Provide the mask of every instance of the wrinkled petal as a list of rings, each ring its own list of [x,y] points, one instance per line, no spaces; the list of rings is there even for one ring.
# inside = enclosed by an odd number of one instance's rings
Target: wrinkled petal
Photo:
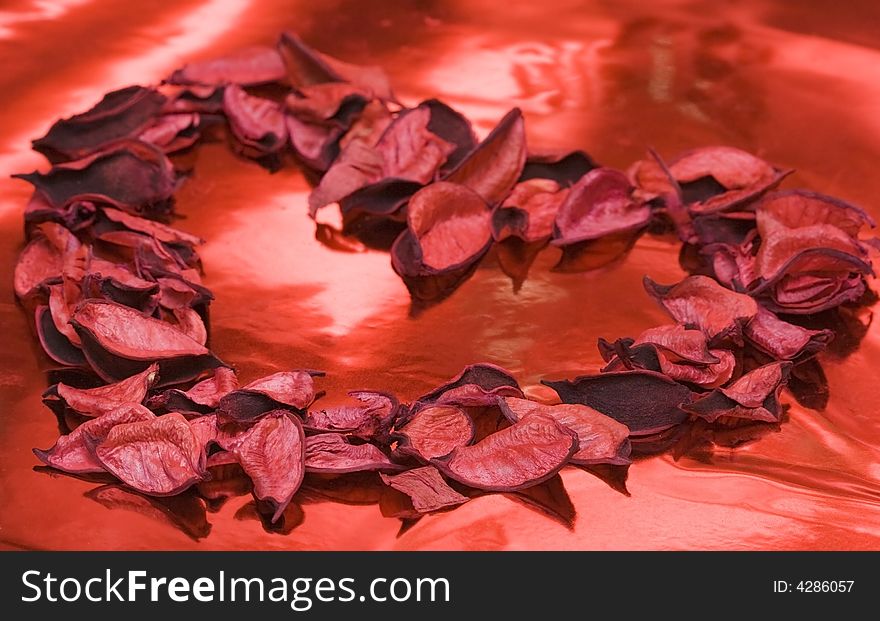
[[[383,482],[409,497],[415,510],[419,513],[429,513],[460,505],[468,501],[468,498],[458,493],[447,484],[438,470],[432,466],[417,468],[395,475],[381,475]]]
[[[782,412],[778,396],[788,380],[791,364],[787,362],[775,362],[758,368],[744,375],[729,387],[716,389],[684,407],[686,411],[711,423],[723,418],[743,419],[773,423],[779,422]]]
[[[276,373],[253,382],[224,396],[219,402],[218,413],[225,421],[246,421],[253,420],[270,411],[285,407],[297,410],[305,410],[316,398],[313,375],[305,371],[290,371]]]
[[[428,405],[419,408],[407,418],[405,423],[397,428],[396,434],[401,438],[399,448],[404,454],[411,454],[427,461],[446,456],[458,447],[467,445],[473,440],[475,433],[474,424],[469,415],[456,406],[446,405]]]
[[[702,330],[709,340],[728,335],[738,338],[740,323],[750,320],[757,312],[757,303],[749,296],[732,291],[723,287],[714,280],[704,276],[691,276],[674,285],[668,286],[659,285],[646,276],[643,282],[648,293],[658,301],[675,320],[682,324],[695,326]]]
[[[263,46],[256,46],[238,51],[228,56],[200,61],[190,62],[174,72],[168,79],[171,84],[190,85],[223,85],[227,84],[250,85],[280,81],[286,76],[285,66],[278,52],[274,48]]]
[[[105,469],[127,485],[146,494],[157,496],[165,496],[177,494],[203,478],[205,470],[205,456],[203,448],[182,415],[172,413],[148,420],[117,425],[112,428],[104,440],[96,445],[95,454]]]
[[[802,359],[814,355],[825,348],[833,338],[833,332],[829,330],[811,330],[783,321],[770,311],[760,308],[758,312],[746,326],[744,332],[746,339],[757,348],[779,360],[792,360],[796,358]]]
[[[275,411],[261,418],[245,435],[233,450],[233,452],[244,470],[252,480],[254,485],[253,493],[257,500],[269,504],[273,511],[271,522],[276,522],[281,516],[301,484],[304,476],[304,452],[305,440],[300,422],[285,411]]]
[[[277,152],[284,147],[287,141],[287,127],[281,106],[273,101],[249,95],[241,88],[235,85],[225,87],[224,96],[224,110],[233,134],[244,146],[246,155],[260,156]]]
[[[202,345],[169,324],[145,315],[133,309],[111,302],[99,300],[89,300],[80,304],[71,321],[83,344],[83,351],[92,368],[106,381],[118,381],[144,370],[154,362],[159,363],[159,386],[183,382],[195,378],[205,371],[222,365],[221,361]]]
[[[394,463],[378,448],[371,444],[350,444],[343,435],[334,433],[325,433],[305,438],[305,467],[307,472],[333,474],[340,474],[365,471],[399,471],[402,467]]]
[[[524,121],[521,112],[517,107],[507,113],[487,137],[446,177],[447,181],[467,186],[481,196],[488,205],[497,205],[508,196],[520,177],[525,163],[527,154]]]
[[[559,209],[569,194],[568,188],[561,188],[556,181],[538,178],[534,178],[517,184],[502,205],[494,210],[492,216],[492,229],[494,240],[499,241],[514,236],[528,242],[532,242],[548,238],[552,235],[554,222]]]
[[[213,376],[197,383],[188,390],[170,389],[148,400],[148,406],[152,409],[163,409],[171,411],[206,413],[217,408],[222,398],[238,388],[238,380],[234,371],[226,367],[220,367],[214,370]]]
[[[511,426],[488,436],[476,444],[458,448],[445,460],[435,460],[435,465],[449,477],[471,487],[493,491],[513,491],[535,485],[555,475],[579,449],[577,435],[545,414],[536,413],[526,417]]]
[[[51,408],[57,411],[59,406],[68,408],[81,415],[89,417],[98,417],[116,409],[124,404],[133,403],[141,403],[149,390],[158,378],[159,365],[153,363],[140,373],[117,382],[89,389],[81,389],[61,383],[56,384],[47,389],[43,396],[43,401]]]
[[[33,141],[33,149],[43,154],[53,163],[78,159],[127,138],[136,138],[139,132],[151,124],[166,102],[165,96],[155,90],[139,86],[132,86],[106,93],[99,103],[86,112],[56,121],[45,136]]]
[[[310,411],[305,418],[304,425],[306,429],[325,432],[336,432],[351,433],[363,438],[370,438],[378,434],[386,432],[390,426],[395,415],[399,404],[396,398],[384,393],[369,391],[353,391],[348,394],[358,400],[362,405],[358,406],[341,406],[329,408],[318,411]]]
[[[33,449],[34,454],[47,465],[66,472],[78,474],[104,472],[104,466],[94,453],[94,445],[103,441],[116,425],[153,420],[154,414],[137,403],[129,403],[117,407],[81,424],[68,434],[58,438],[53,447],[47,450]]]
[[[626,176],[621,172],[608,168],[599,168],[590,172],[574,185],[556,214],[553,244],[566,245],[596,239],[610,235],[637,230],[646,226],[651,216],[650,207],[632,198],[632,187]]]
[[[419,398],[418,403],[448,404],[462,406],[496,406],[497,397],[523,397],[523,393],[516,380],[510,373],[498,366],[486,363],[468,365],[456,376],[439,387]]]
[[[514,423],[526,417],[536,414],[546,415],[577,434],[579,449],[570,459],[572,463],[585,465],[602,463],[622,465],[630,463],[629,457],[631,449],[629,438],[630,431],[627,426],[587,406],[576,404],[546,405],[524,399],[512,397],[499,398],[498,403],[505,416]]]

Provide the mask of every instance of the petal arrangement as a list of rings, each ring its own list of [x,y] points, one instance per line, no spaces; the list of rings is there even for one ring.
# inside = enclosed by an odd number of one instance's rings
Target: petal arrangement
[[[664,160],[653,151],[625,171],[599,166],[587,153],[539,154],[529,150],[521,111],[513,108],[481,142],[462,113],[435,99],[408,108],[398,102],[381,68],[349,64],[311,49],[292,33],[283,33],[276,46],[252,48],[227,57],[186,64],[157,87],[132,86],[109,93],[89,111],[57,122],[32,146],[52,163],[48,172],[18,175],[35,187],[24,214],[27,240],[14,272],[14,289],[48,357],[61,367],[77,370],[76,381],[54,383],[42,397],[66,430],[51,449],[33,451],[50,468],[79,476],[105,475],[116,481],[88,493],[99,503],[167,516],[196,539],[208,533],[204,510],[251,492],[255,503],[239,511],[241,519],[259,518],[271,531],[288,532],[303,520],[299,505],[317,496],[347,502],[378,502],[383,514],[410,522],[426,514],[452,509],[486,492],[502,492],[571,525],[575,513],[557,473],[569,464],[603,475],[628,466],[634,454],[666,449],[681,438],[679,431],[698,423],[706,430],[736,430],[736,440],[785,420],[780,391],[804,376],[836,334],[822,317],[870,302],[871,242],[859,237],[873,222],[864,211],[844,201],[806,190],[777,188],[790,173],[734,147],[707,147]],[[450,296],[491,252],[518,289],[539,252],[549,245],[562,249],[557,271],[592,270],[622,258],[643,233],[674,235],[682,242],[681,263],[691,275],[668,285],[645,278],[645,289],[672,321],[635,335],[598,340],[606,365],[600,372],[546,383],[559,397],[541,402],[528,398],[512,374],[491,364],[473,364],[440,387],[407,403],[381,391],[353,390],[350,405],[319,408],[321,372],[287,369],[241,386],[233,368],[210,352],[206,312],[214,296],[201,282],[200,239],[169,225],[181,176],[171,158],[207,137],[225,136],[235,152],[273,170],[293,160],[318,180],[309,199],[309,214],[338,207],[345,235],[393,234],[389,261],[410,292],[414,312]]]

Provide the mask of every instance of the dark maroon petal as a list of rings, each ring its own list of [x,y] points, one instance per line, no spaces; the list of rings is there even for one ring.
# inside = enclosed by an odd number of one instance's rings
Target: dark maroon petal
[[[462,406],[494,406],[497,402],[497,397],[524,397],[516,380],[510,373],[498,366],[486,363],[467,366],[456,376],[441,386],[419,398],[417,402],[422,403],[448,404]]]
[[[270,411],[285,407],[297,410],[305,410],[314,400],[316,396],[312,374],[305,371],[291,371],[277,373],[254,381],[240,389],[231,392],[219,400],[218,413],[224,421],[248,421],[253,420]]]
[[[536,178],[517,184],[502,205],[493,210],[492,219],[492,231],[494,239],[498,241],[514,236],[528,242],[532,242],[547,239],[552,235],[554,222],[559,209],[569,194],[568,188],[562,188],[553,180]]]
[[[95,454],[105,469],[130,487],[149,495],[164,496],[178,494],[204,477],[205,455],[204,450],[183,416],[176,413],[138,422],[116,425],[95,448]]]
[[[539,414],[548,416],[575,433],[578,438],[579,449],[570,459],[571,463],[587,465],[601,463],[622,465],[630,463],[629,457],[631,450],[629,438],[630,431],[627,426],[585,405],[573,404],[546,405],[524,399],[512,397],[498,398],[498,403],[505,416],[513,423],[532,415]]]
[[[479,489],[494,491],[513,491],[535,485],[553,476],[566,464],[578,449],[577,435],[545,414],[533,414],[506,428],[488,436],[477,444],[458,448],[446,460],[434,462],[446,475],[466,485]]]
[[[746,339],[757,348],[779,360],[790,360],[807,358],[823,350],[833,338],[834,334],[829,330],[811,330],[783,321],[771,312],[759,307],[758,312],[746,326],[744,332]]]
[[[787,380],[791,369],[791,364],[787,362],[776,362],[758,368],[744,375],[730,386],[717,389],[685,406],[686,411],[711,423],[723,418],[733,418],[774,423],[779,422],[782,412],[778,397]]]
[[[459,408],[451,405],[427,405],[417,409],[395,433],[401,438],[399,448],[402,453],[413,455],[427,461],[446,456],[458,447],[467,445],[473,440],[475,433],[474,424],[469,415]]]
[[[196,378],[206,370],[222,366],[222,362],[203,346],[179,330],[164,322],[144,315],[136,310],[111,302],[99,300],[90,300],[80,304],[71,321],[81,340],[86,358],[94,370],[108,382],[117,381],[141,372],[155,362],[159,363],[159,379],[157,386],[178,383]]]
[[[729,334],[736,338],[739,333],[739,323],[750,320],[757,312],[757,303],[749,296],[726,289],[710,278],[698,275],[688,277],[675,285],[667,286],[660,285],[645,276],[644,283],[647,292],[658,301],[677,322],[695,326],[701,329],[709,340]]]
[[[553,180],[563,187],[573,184],[586,174],[599,166],[585,151],[577,150],[565,153],[544,153],[540,154],[532,153],[528,154],[525,165],[518,181],[522,182],[532,179],[544,179]]]
[[[253,494],[257,500],[269,504],[273,510],[272,523],[276,522],[281,516],[302,482],[304,474],[304,449],[305,441],[300,421],[285,411],[279,410],[270,413],[259,420],[245,435],[232,451],[254,484]]]
[[[201,61],[190,62],[174,72],[168,79],[171,84],[190,85],[222,85],[227,84],[252,85],[280,81],[286,76],[285,66],[276,49],[260,46],[242,50],[228,56]]]
[[[151,124],[166,102],[165,96],[155,90],[138,86],[130,86],[106,94],[101,101],[88,111],[68,118],[56,121],[45,136],[33,141],[33,148],[44,155],[53,163],[77,159],[107,147],[125,138],[134,138],[145,128]]]
[[[828,224],[836,227],[852,237],[856,237],[864,225],[872,227],[876,225],[870,215],[860,208],[837,198],[806,190],[796,189],[776,192],[766,195],[756,207],[758,213],[771,215],[775,221],[789,228],[798,228],[821,224]]]
[[[522,172],[527,155],[524,121],[521,112],[517,107],[509,112],[480,144],[446,177],[447,181],[469,187],[482,197],[487,204],[494,206],[504,200],[514,187]]]
[[[556,391],[563,402],[586,405],[624,424],[629,428],[632,435],[644,435],[658,432],[682,422],[688,417],[680,407],[691,401],[691,390],[662,374],[645,370],[604,373],[577,377],[573,380],[553,381],[541,381]]]
[[[339,406],[316,411],[310,411],[304,421],[304,427],[309,430],[325,432],[336,432],[353,433],[362,438],[370,438],[380,433],[384,433],[390,425],[399,405],[397,399],[385,393],[369,391],[353,391],[348,393],[363,405],[356,406]]]
[[[159,149],[152,145],[137,141],[125,141],[110,150],[85,159],[55,166],[47,173],[33,173],[15,176],[29,182],[54,206],[60,206],[78,197],[101,197],[119,206],[135,210],[142,210],[169,201],[177,184],[171,163]]]
[[[114,410],[124,404],[135,403],[142,403],[148,391],[157,380],[159,366],[153,363],[142,372],[117,382],[94,388],[84,389],[77,388],[61,383],[52,386],[43,394],[43,400],[51,409],[56,409],[56,404],[60,404],[83,416],[92,417],[97,417]]]
[[[430,513],[462,504],[468,501],[468,498],[458,493],[447,484],[438,470],[432,466],[417,468],[395,475],[381,475],[382,480],[388,485],[409,497],[415,510],[419,513]]]
[[[77,346],[71,343],[69,339],[57,329],[48,306],[38,306],[35,311],[35,322],[37,335],[44,351],[51,359],[65,366],[86,366],[86,358],[82,350]]]
[[[34,237],[20,253],[14,271],[14,288],[16,295],[21,299],[35,295],[48,284],[60,281],[66,259],[78,250],[81,245],[78,239],[66,228],[59,224],[49,222],[40,224]]]
[[[245,154],[257,156],[274,153],[283,148],[287,141],[287,127],[281,105],[273,101],[249,95],[241,88],[235,85],[228,85],[224,91],[224,110],[233,134],[246,149]]]
[[[93,450],[94,445],[103,441],[116,425],[153,420],[154,416],[150,411],[137,403],[131,403],[122,405],[99,416],[83,423],[66,435],[59,437],[53,447],[47,450],[33,449],[34,454],[48,466],[71,473],[87,473],[104,472],[103,464],[95,457]]]
[[[371,444],[350,444],[343,435],[335,433],[325,433],[305,438],[305,467],[307,472],[331,474],[341,474],[365,471],[399,471],[402,467],[394,463],[378,448]]]
[[[632,187],[627,177],[621,172],[608,168],[598,168],[590,172],[573,186],[556,214],[553,244],[558,245],[567,245],[601,238],[609,235],[635,231],[646,226],[651,216],[650,208],[632,197]]]

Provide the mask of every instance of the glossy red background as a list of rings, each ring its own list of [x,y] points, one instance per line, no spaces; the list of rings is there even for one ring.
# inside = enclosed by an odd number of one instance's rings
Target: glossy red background
[[[650,145],[667,155],[688,147],[717,143],[733,144],[800,171],[788,185],[811,187],[858,203],[879,217],[880,105],[880,22],[874,1],[848,3],[533,1],[404,2],[207,0],[107,2],[67,0],[49,3],[8,0],[0,10],[0,251],[4,277],[0,279],[0,542],[10,548],[523,549],[880,549],[880,328],[874,321],[856,352],[845,358],[824,357],[832,400],[822,413],[792,405],[789,423],[756,443],[673,460],[669,454],[640,461],[630,469],[628,498],[588,473],[568,468],[562,476],[579,513],[574,531],[500,495],[479,498],[450,513],[427,517],[398,538],[399,521],[382,517],[376,505],[304,504],[305,521],[289,535],[268,534],[256,520],[235,519],[236,511],[250,499],[241,496],[208,516],[213,533],[197,543],[158,514],[107,508],[83,495],[96,484],[35,471],[31,446],[50,446],[58,433],[53,415],[40,404],[47,366],[11,293],[11,269],[22,242],[21,213],[30,188],[7,177],[44,164],[28,145],[56,119],[88,108],[106,91],[130,83],[155,83],[186,59],[218,55],[251,44],[272,42],[280,29],[295,29],[313,46],[347,60],[383,64],[406,103],[437,95],[472,117],[483,133],[513,104],[523,108],[532,148],[585,148],[604,164],[625,168]],[[640,287],[643,274],[665,283],[681,278],[676,245],[646,235],[622,264],[592,274],[550,274],[556,255],[545,251],[518,295],[491,259],[447,302],[410,320],[407,293],[382,252],[337,252],[317,243],[305,206],[308,184],[290,167],[272,176],[252,163],[238,160],[220,143],[198,151],[195,175],[178,195],[183,228],[205,238],[206,283],[218,297],[211,310],[213,347],[223,359],[236,364],[244,381],[283,368],[324,368],[330,401],[350,388],[383,388],[409,400],[481,359],[507,367],[530,387],[546,375],[571,376],[599,368],[595,338],[634,335],[665,320]]]

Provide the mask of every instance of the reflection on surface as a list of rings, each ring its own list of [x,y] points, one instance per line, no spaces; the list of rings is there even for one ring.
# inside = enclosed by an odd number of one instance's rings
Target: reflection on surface
[[[880,126],[875,109],[880,93],[880,56],[869,21],[856,10],[835,12],[756,0],[728,5],[682,0],[651,3],[561,2],[551,12],[532,2],[509,1],[502,13],[490,2],[422,2],[365,10],[358,1],[222,3],[193,0],[161,6],[133,0],[125,13],[103,3],[71,3],[58,19],[3,21],[0,140],[0,173],[17,171],[41,164],[28,145],[60,114],[74,113],[123,81],[156,82],[186,56],[208,57],[273,38],[280,29],[295,28],[315,46],[339,57],[385,65],[406,103],[436,95],[480,119],[484,131],[514,102],[525,108],[530,144],[539,149],[584,147],[601,162],[620,168],[641,157],[647,145],[669,154],[697,145],[728,143],[797,169],[796,183],[850,200],[877,215],[875,163],[880,157]],[[687,438],[654,438],[659,455],[640,459],[621,483],[620,472],[598,477],[570,467],[559,476],[578,516],[573,528],[499,494],[476,498],[453,511],[402,523],[382,516],[378,497],[355,500],[344,482],[307,484],[297,497],[305,518],[288,536],[267,533],[259,519],[244,519],[250,498],[234,486],[209,500],[211,535],[195,541],[201,522],[182,528],[168,512],[129,492],[103,492],[106,504],[139,509],[116,511],[83,497],[96,483],[34,472],[30,446],[49,446],[56,436],[55,420],[40,403],[48,363],[39,356],[6,277],[0,320],[7,341],[0,369],[0,401],[3,411],[0,527],[5,545],[32,548],[519,549],[723,548],[727,549],[880,548],[880,410],[874,388],[880,381],[880,334],[869,304],[819,321],[846,325],[818,370],[803,369],[802,405],[787,397],[789,422],[749,443],[749,430],[730,430],[727,436],[691,428]],[[414,320],[407,318],[409,299],[382,251],[343,252],[318,242],[305,208],[306,181],[291,167],[272,175],[229,154],[222,145],[210,145],[194,154],[196,172],[178,195],[183,229],[210,240],[203,251],[208,284],[218,297],[211,311],[213,348],[243,370],[243,382],[282,368],[326,369],[327,405],[341,401],[347,388],[380,388],[411,400],[478,359],[508,367],[532,394],[543,376],[568,377],[597,370],[602,361],[594,347],[597,336],[637,334],[665,318],[641,291],[642,275],[670,283],[682,277],[675,243],[644,236],[623,261],[593,273],[553,273],[559,251],[538,253],[517,293],[491,257],[453,297]],[[21,242],[20,211],[28,195],[26,185],[4,180],[0,185],[1,258],[8,275]],[[38,3],[24,1],[22,12],[33,13]]]

